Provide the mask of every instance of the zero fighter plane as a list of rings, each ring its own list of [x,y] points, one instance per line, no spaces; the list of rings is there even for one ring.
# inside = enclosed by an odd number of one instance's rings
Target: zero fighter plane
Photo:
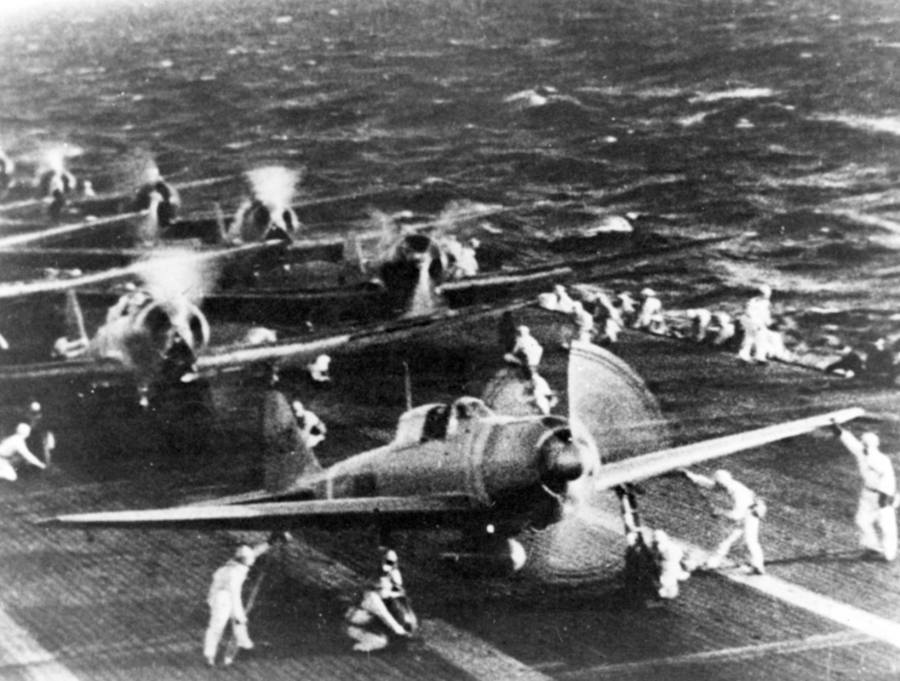
[[[557,558],[574,547],[566,538],[572,525],[589,519],[602,491],[610,489],[862,416],[862,409],[851,408],[678,447],[665,446],[643,454],[665,437],[663,422],[654,399],[639,377],[620,359],[595,345],[575,343],[570,354],[568,402],[571,417],[498,414],[482,399],[464,396],[449,405],[429,404],[410,409],[400,417],[394,439],[386,445],[349,457],[323,470],[313,453],[306,449],[286,396],[272,389],[263,402],[265,489],[171,508],[62,515],[44,522],[57,528],[176,528],[287,531],[308,526],[344,529],[355,526],[376,527],[380,530],[454,528],[462,531],[464,549],[453,556],[463,566],[507,572]]]

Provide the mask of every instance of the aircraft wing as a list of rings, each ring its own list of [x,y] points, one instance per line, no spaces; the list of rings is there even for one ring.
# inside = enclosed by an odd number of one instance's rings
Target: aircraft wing
[[[339,334],[306,340],[289,340],[266,346],[226,349],[207,353],[198,358],[198,368],[203,375],[236,370],[248,364],[261,363],[273,363],[283,366],[303,364],[315,358],[317,354],[335,351],[353,351],[372,345],[377,345],[407,339],[417,334],[440,327],[499,315],[505,311],[517,309],[531,304],[532,300],[520,300],[503,306],[480,305],[450,310],[444,310],[428,315],[412,317],[374,326],[369,326]]]
[[[615,462],[601,467],[597,487],[601,489],[609,489],[625,483],[635,482],[699,463],[810,432],[816,429],[829,426],[833,422],[841,423],[863,416],[864,410],[860,408],[850,408],[828,413],[681,446],[663,449],[647,454]]]
[[[212,263],[243,258],[263,251],[281,249],[285,248],[284,242],[277,240],[264,241],[225,249],[194,253],[187,253],[174,251],[167,253],[163,251],[161,255],[148,260],[136,262],[126,266],[66,279],[53,279],[24,282],[4,283],[0,284],[0,299],[17,299],[29,295],[68,291],[90,285],[138,276],[147,270],[163,267],[167,261],[177,264],[187,260],[195,266],[200,267]]]
[[[486,506],[473,497],[465,495],[433,495],[404,497],[361,497],[341,499],[263,502],[232,505],[209,503],[148,510],[103,512],[65,515],[42,521],[45,526],[90,529],[94,528],[119,529],[218,529],[274,531],[312,525],[318,527],[345,527],[355,524],[371,524],[381,519],[396,525],[412,526],[459,520],[487,510]]]
[[[61,381],[70,383],[77,381],[78,385],[111,383],[122,384],[134,379],[135,373],[123,364],[112,360],[75,359],[19,365],[0,366],[0,385],[6,386],[18,382],[34,382]]]

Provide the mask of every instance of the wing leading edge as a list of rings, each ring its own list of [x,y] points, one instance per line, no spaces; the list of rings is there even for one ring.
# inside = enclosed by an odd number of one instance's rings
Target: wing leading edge
[[[263,502],[232,505],[214,504],[190,505],[161,509],[103,512],[65,515],[42,521],[44,525],[70,528],[105,529],[182,529],[285,530],[306,525],[347,527],[356,524],[371,524],[383,520],[393,525],[409,526],[443,524],[470,519],[473,515],[488,510],[483,503],[467,495],[433,495],[412,497],[362,497],[343,499]]]
[[[599,473],[598,489],[610,489],[622,484],[639,481],[692,465],[810,432],[819,428],[829,426],[834,422],[841,423],[860,417],[865,413],[862,408],[850,408],[815,416],[676,447],[669,448],[602,466]]]

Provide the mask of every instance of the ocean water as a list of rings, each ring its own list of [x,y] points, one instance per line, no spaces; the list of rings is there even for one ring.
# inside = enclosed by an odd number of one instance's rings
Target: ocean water
[[[775,307],[794,328],[792,342],[859,341],[875,333],[900,336],[900,8],[896,0],[666,0],[256,0],[169,0],[146,2],[85,0],[2,17],[0,40],[0,145],[19,158],[33,157],[49,145],[68,145],[70,168],[102,190],[120,187],[134,158],[153,157],[165,176],[177,181],[235,173],[267,163],[306,168],[300,197],[338,195],[373,187],[427,187],[410,209],[437,214],[449,203],[504,206],[504,214],[466,225],[508,267],[546,260],[548,239],[591,233],[608,216],[628,216],[639,233],[703,237],[723,234],[734,238],[709,249],[647,262],[601,283],[616,289],[653,285],[673,307],[706,306],[736,312],[755,284],[769,282],[775,289]],[[236,203],[239,187],[225,185],[185,195],[188,209]],[[348,223],[314,215],[321,229],[345,230]],[[408,194],[398,193],[386,207],[401,209]]]

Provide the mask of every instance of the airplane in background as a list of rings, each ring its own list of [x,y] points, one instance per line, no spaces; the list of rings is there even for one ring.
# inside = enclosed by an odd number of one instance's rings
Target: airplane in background
[[[574,261],[509,272],[491,273],[454,281],[447,278],[448,263],[440,244],[440,232],[428,233],[444,220],[383,229],[371,260],[354,263],[363,288],[347,285],[311,292],[265,289],[209,293],[210,286],[201,287],[192,300],[183,300],[183,290],[161,294],[146,285],[129,304],[117,294],[83,292],[86,286],[167,269],[157,258],[75,278],[0,285],[0,301],[9,301],[4,332],[13,349],[7,355],[7,366],[0,368],[0,382],[8,386],[63,381],[70,386],[137,384],[142,399],[160,378],[178,373],[209,377],[251,365],[268,364],[301,366],[318,355],[342,348],[406,338],[423,329],[476,316],[491,316],[529,304],[528,293],[571,278],[576,271],[630,260],[627,254],[585,256]],[[368,324],[341,327],[328,334],[308,334],[254,347],[243,345],[209,347],[208,316],[241,322],[282,323],[295,328],[312,319],[310,311],[319,305],[333,314],[325,322],[366,319]],[[202,270],[202,265],[236,261],[242,264],[273,254],[279,259],[286,245],[280,239],[220,250],[173,256],[172,267],[160,278],[180,281],[179,269]],[[38,307],[29,302],[33,293],[65,293],[65,305],[58,307],[49,320],[29,317]],[[644,261],[686,248],[703,247],[705,241],[659,248],[632,255]],[[90,294],[100,299],[91,324],[86,324],[78,301]],[[64,332],[69,343],[55,354],[69,358],[47,362],[53,342]],[[29,363],[12,365],[19,347],[33,345]],[[99,330],[92,339],[86,332],[88,325]]]
[[[65,336],[59,337],[53,347],[54,360],[0,366],[0,384],[7,386],[40,386],[45,392],[51,383],[79,390],[92,385],[136,385],[140,396],[145,397],[152,388],[242,370],[254,365],[287,367],[304,366],[319,355],[403,339],[442,324],[450,324],[483,316],[493,316],[527,303],[521,300],[501,307],[475,306],[454,310],[440,310],[415,317],[308,334],[255,345],[244,343],[210,347],[210,323],[195,300],[202,300],[203,281],[207,268],[215,269],[225,255],[234,258],[284,246],[282,241],[248,244],[224,253],[194,254],[170,254],[122,268],[71,279],[0,285],[0,300],[10,299],[20,304],[38,294],[56,293],[65,295]],[[91,337],[76,291],[83,284],[135,278],[143,277],[145,284],[125,288],[99,321]],[[49,357],[51,341],[41,353]],[[33,336],[36,328],[28,326],[28,333]],[[15,349],[16,336],[8,335]]]
[[[677,447],[668,447],[666,427],[654,398],[640,378],[621,359],[597,346],[574,342],[568,359],[568,418],[530,413],[497,413],[482,398],[462,397],[450,404],[425,404],[407,411],[399,419],[393,441],[323,468],[306,445],[286,396],[273,388],[266,393],[262,404],[264,489],[171,508],[66,514],[42,522],[56,528],[119,529],[146,528],[289,531],[306,526],[328,528],[377,527],[384,539],[392,530],[450,528],[461,531],[460,550],[449,555],[463,567],[507,573],[526,569],[541,577],[559,561],[575,572],[598,568],[584,552],[572,552],[571,534],[590,520],[604,491],[860,417],[864,410],[851,408]]]

